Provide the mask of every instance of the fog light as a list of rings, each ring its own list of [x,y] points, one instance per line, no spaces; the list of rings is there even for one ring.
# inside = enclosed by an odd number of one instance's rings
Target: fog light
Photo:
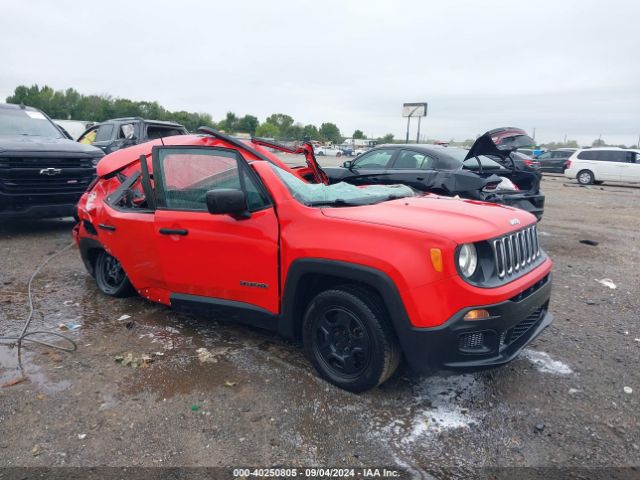
[[[490,317],[490,315],[488,311],[484,309],[473,309],[475,310],[471,310],[465,314],[463,320],[468,321],[479,320],[486,319]]]

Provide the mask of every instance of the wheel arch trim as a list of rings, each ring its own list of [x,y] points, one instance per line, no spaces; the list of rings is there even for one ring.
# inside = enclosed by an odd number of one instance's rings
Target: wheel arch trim
[[[410,334],[411,327],[408,315],[399,292],[394,282],[385,272],[366,266],[347,262],[316,258],[306,258],[295,260],[290,266],[285,282],[281,307],[281,317],[278,323],[278,332],[285,337],[294,339],[298,338],[299,327],[303,321],[300,312],[300,306],[296,301],[306,287],[301,283],[307,275],[317,276],[336,277],[361,284],[374,290],[379,294],[390,318],[391,325],[397,336],[402,348],[407,344],[405,335]]]

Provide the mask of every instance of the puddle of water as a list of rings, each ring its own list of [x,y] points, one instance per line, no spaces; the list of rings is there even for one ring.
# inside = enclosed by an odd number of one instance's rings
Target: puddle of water
[[[527,349],[521,353],[521,356],[527,359],[535,366],[537,370],[543,373],[548,373],[558,375],[565,375],[573,373],[572,369],[567,365],[560,361],[553,359],[545,352]]]
[[[36,385],[39,390],[48,393],[56,393],[70,388],[73,383],[69,380],[63,380],[55,382],[50,379],[34,361],[35,356],[42,352],[22,350],[22,359],[23,369],[21,370],[18,363],[17,348],[0,347],[0,385],[23,376],[29,381]],[[45,350],[46,353],[58,357],[66,354],[49,351]]]
[[[433,376],[421,379],[411,387],[411,398],[407,399],[408,405],[406,412],[398,414],[381,426],[382,435],[402,449],[428,437],[446,430],[462,429],[469,429],[471,425],[477,424],[484,415],[482,411],[472,410],[464,406],[472,399],[484,395],[484,387],[482,383],[476,376],[470,374],[445,376]]]

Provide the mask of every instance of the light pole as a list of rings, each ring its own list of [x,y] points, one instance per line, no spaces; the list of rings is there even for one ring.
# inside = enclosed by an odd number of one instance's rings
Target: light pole
[[[407,118],[407,124],[406,139],[405,143],[408,144],[409,140],[409,136],[410,124],[411,115],[410,114]]]

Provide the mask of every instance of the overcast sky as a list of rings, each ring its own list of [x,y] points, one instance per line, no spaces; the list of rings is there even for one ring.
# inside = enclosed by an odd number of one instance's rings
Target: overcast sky
[[[261,121],[274,112],[287,113],[303,124],[333,121],[347,137],[357,128],[374,137],[390,132],[403,138],[407,122],[400,117],[402,102],[428,101],[430,114],[422,123],[422,132],[433,138],[470,138],[494,127],[512,125],[535,131],[540,142],[570,138],[586,144],[599,136],[611,143],[637,144],[640,126],[640,4],[637,0],[471,1],[303,1],[115,1],[2,1],[0,8],[0,99],[7,98],[18,84],[46,84],[58,90],[73,87],[85,94],[104,94],[138,100],[156,100],[168,109],[206,112],[220,120],[227,111],[256,115]]]

